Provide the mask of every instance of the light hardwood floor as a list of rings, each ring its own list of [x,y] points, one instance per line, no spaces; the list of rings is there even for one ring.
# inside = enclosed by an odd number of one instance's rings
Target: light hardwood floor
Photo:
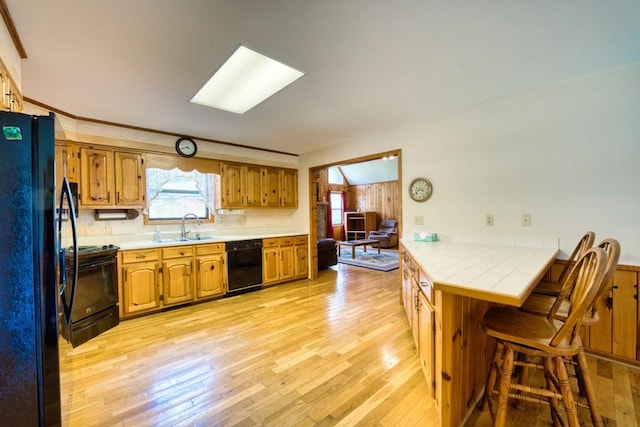
[[[439,420],[421,370],[410,330],[399,300],[397,270],[387,273],[340,265],[320,272],[319,279],[294,282],[231,298],[226,298],[122,322],[119,326],[74,349],[63,341],[61,345],[61,390],[64,426],[255,426],[367,425],[376,426],[438,426]],[[589,358],[599,379],[595,381],[609,425],[634,425],[640,406],[640,374],[638,370]],[[536,416],[522,416],[525,412],[509,410],[509,424],[514,425],[548,425],[545,407],[523,409]],[[468,424],[477,427],[491,425],[487,414],[478,412]]]

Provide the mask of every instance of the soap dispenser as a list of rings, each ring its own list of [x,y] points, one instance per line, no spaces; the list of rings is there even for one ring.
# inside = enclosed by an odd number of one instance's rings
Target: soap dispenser
[[[160,242],[161,242],[162,238],[161,233],[159,226],[156,227],[155,236],[155,241]]]

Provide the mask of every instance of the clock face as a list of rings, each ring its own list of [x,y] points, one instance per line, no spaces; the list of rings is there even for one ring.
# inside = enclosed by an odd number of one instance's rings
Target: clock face
[[[178,139],[176,143],[176,151],[181,155],[185,157],[193,157],[197,151],[197,147],[195,143],[192,139],[182,137]]]
[[[432,184],[428,179],[424,178],[416,178],[410,183],[409,188],[409,192],[412,199],[419,202],[423,202],[429,199],[432,193]]]

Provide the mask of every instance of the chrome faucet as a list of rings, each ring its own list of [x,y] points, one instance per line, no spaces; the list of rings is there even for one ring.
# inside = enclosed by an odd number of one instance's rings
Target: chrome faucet
[[[187,234],[191,232],[190,231],[186,231],[185,226],[185,220],[188,218],[192,218],[196,220],[196,225],[201,225],[201,221],[199,217],[195,214],[191,213],[187,213],[182,217],[181,224],[181,232],[180,239],[184,239],[183,240],[187,238]]]

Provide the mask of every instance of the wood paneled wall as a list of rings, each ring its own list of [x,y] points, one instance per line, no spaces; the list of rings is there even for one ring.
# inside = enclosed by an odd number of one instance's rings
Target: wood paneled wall
[[[399,220],[398,181],[389,181],[387,182],[376,183],[361,185],[355,185],[347,187],[346,191],[347,207],[347,211],[373,211],[377,212],[377,222],[389,219]]]

